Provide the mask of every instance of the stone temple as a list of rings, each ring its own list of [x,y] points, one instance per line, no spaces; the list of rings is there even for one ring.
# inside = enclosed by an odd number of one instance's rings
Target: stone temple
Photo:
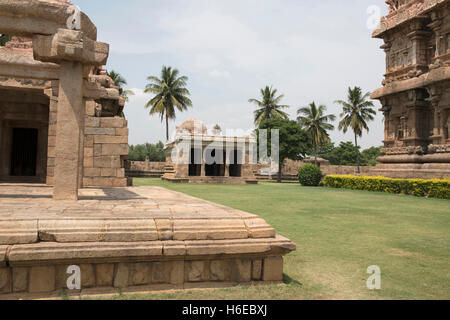
[[[253,156],[256,156],[256,138],[247,136],[224,136],[219,132],[215,132],[208,134],[206,126],[202,123],[194,118],[190,118],[177,128],[175,138],[166,144],[165,148],[166,154],[166,164],[165,173],[162,178],[169,181],[176,182],[201,183],[242,184],[257,184],[258,182],[253,172],[254,166]]]
[[[390,8],[389,14],[381,20],[379,27],[374,31],[373,36],[385,40],[382,48],[386,53],[386,71],[383,87],[373,93],[372,98],[380,100],[385,118],[385,134],[383,156],[378,159],[381,163],[371,173],[397,178],[442,178],[450,176],[450,13],[450,0],[391,0],[387,2]]]
[[[0,298],[18,298],[59,296],[63,288],[70,296],[104,292],[141,292],[154,290],[221,287],[242,284],[277,283],[283,280],[283,256],[295,249],[295,244],[276,233],[274,229],[258,216],[156,187],[128,187],[124,171],[128,150],[127,120],[117,116],[125,106],[118,89],[104,71],[109,52],[108,44],[97,41],[97,29],[88,17],[66,0],[0,0],[0,33],[14,37],[0,52]],[[68,266],[77,266],[80,272],[80,286],[68,291]]]

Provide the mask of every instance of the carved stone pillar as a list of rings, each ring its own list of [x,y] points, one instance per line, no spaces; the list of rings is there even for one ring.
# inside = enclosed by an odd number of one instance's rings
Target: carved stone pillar
[[[108,55],[109,48],[107,44],[96,42],[85,36],[83,32],[59,28],[56,34],[49,36],[38,35],[33,37],[33,46],[35,59],[45,62],[60,63],[59,95],[58,100],[56,134],[56,152],[54,178],[54,200],[77,200],[83,165],[83,154],[84,122],[86,109],[83,91],[83,78],[87,78],[90,66],[105,65]]]
[[[436,145],[441,144],[443,136],[443,129],[441,117],[441,111],[440,104],[442,95],[441,94],[441,89],[437,86],[431,86],[427,89],[431,97],[427,100],[431,103],[431,107],[433,112],[433,134],[430,138],[432,139],[432,143]]]
[[[416,68],[416,75],[418,75],[417,71],[418,72],[423,72],[428,69],[427,56],[427,50],[428,40],[431,35],[429,31],[423,30],[424,26],[424,19],[416,19],[412,25],[412,27],[414,30],[407,35],[410,39],[412,43],[411,56],[412,63]]]

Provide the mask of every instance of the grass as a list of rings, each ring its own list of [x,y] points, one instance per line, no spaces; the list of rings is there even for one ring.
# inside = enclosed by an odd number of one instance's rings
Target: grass
[[[154,294],[142,297],[146,299],[429,299],[450,299],[450,202],[446,200],[420,198],[372,192],[301,187],[297,184],[279,184],[266,182],[255,185],[234,186],[230,185],[201,185],[175,184],[155,179],[134,179],[135,186],[159,186],[256,214],[262,217],[280,233],[297,244],[297,251],[285,257],[285,285],[273,286],[241,287],[211,291],[194,291]],[[382,290],[371,291],[366,288],[367,275],[366,271],[369,265],[379,265],[382,271]],[[136,299],[136,296],[123,296],[119,299]]]

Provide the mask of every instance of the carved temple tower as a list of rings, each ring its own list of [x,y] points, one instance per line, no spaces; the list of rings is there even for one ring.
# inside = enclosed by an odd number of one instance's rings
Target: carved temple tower
[[[398,1],[385,1],[390,7],[390,13],[381,20],[379,27],[373,32],[373,37],[383,39],[385,44],[381,47],[386,53],[386,71],[383,87],[373,93],[372,98],[380,100],[385,118],[385,134],[383,156],[378,159],[382,163],[374,170],[374,174],[400,178],[437,178],[450,177],[450,25],[450,0],[400,0]]]

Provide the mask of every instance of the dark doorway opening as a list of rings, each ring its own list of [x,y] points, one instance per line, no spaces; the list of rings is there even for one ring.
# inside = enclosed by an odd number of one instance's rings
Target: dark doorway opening
[[[242,167],[241,163],[243,162],[242,159],[242,152],[238,150],[234,150],[234,156],[231,161],[229,168],[229,173],[230,177],[241,177],[242,173]]]
[[[223,155],[221,163],[205,164],[205,175],[214,177],[225,176],[225,165],[226,153],[227,152],[223,151]],[[216,152],[222,152],[222,150],[217,150],[215,149],[211,151],[211,155],[213,158],[216,157]]]
[[[11,160],[11,169],[10,176],[27,176],[29,177],[36,176],[37,151],[38,139],[38,129],[18,128],[13,128],[13,134]]]
[[[201,149],[196,149],[192,148],[191,151],[190,157],[189,172],[189,176],[201,176],[201,166],[202,158]]]

